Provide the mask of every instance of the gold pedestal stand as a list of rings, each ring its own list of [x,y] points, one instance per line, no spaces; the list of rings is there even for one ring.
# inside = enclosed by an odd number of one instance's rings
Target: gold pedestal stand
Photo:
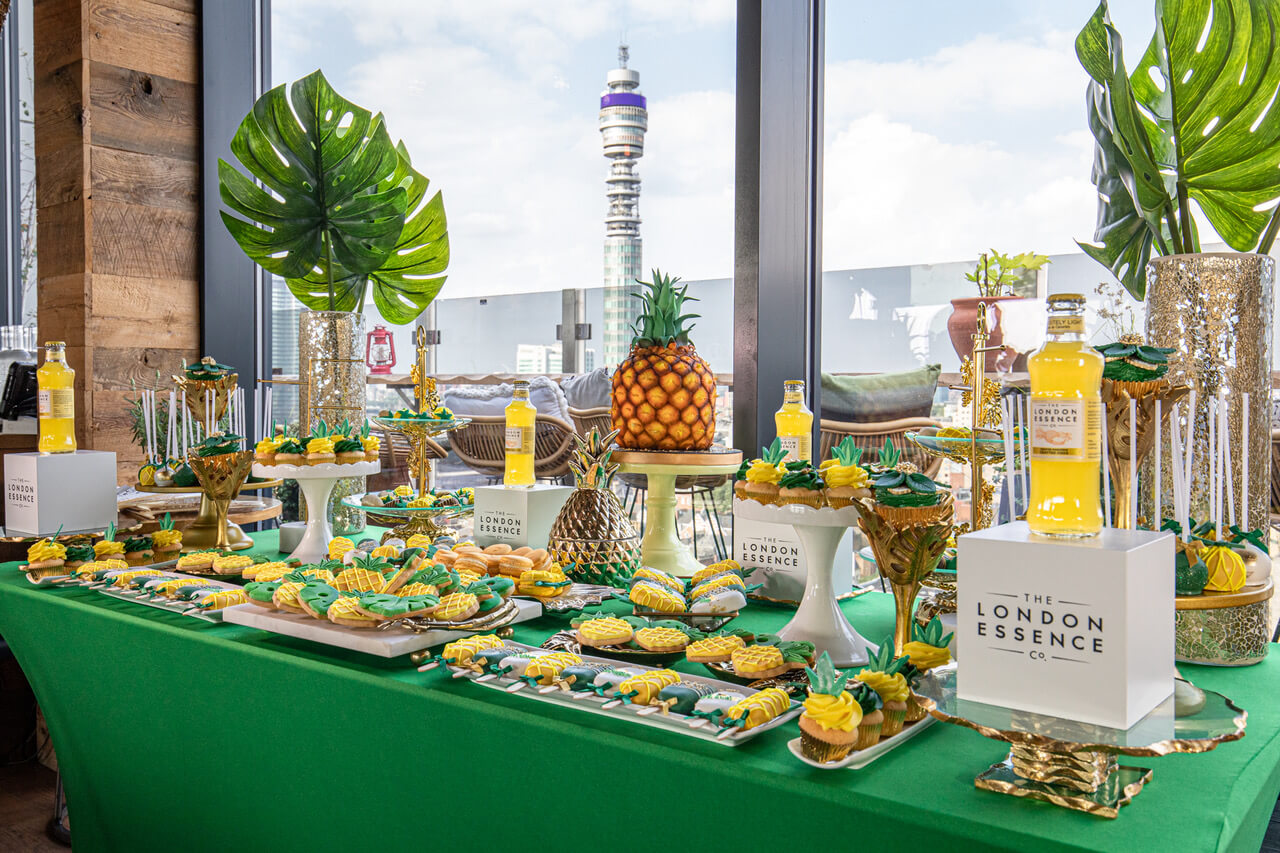
[[[1130,802],[1153,776],[1152,769],[1119,765],[1117,756],[1161,756],[1176,753],[1200,753],[1215,749],[1218,745],[1244,737],[1247,713],[1222,694],[1205,690],[1181,700],[1172,696],[1127,731],[959,699],[956,690],[956,667],[950,666],[930,672],[915,685],[916,697],[934,718],[979,732],[987,738],[1011,744],[1008,757],[975,777],[976,788],[1049,802],[1059,806],[1108,818],[1117,818],[1120,807]]]
[[[201,499],[198,512],[192,523],[183,529],[183,551],[194,551],[214,549],[237,551],[251,549],[255,543],[241,527],[224,515],[220,526],[218,512],[213,500],[201,487],[177,487],[143,486],[138,484],[133,487],[139,492],[150,494],[201,494]],[[237,493],[280,487],[282,480],[274,479],[266,481],[242,484]],[[223,540],[229,543],[224,546],[217,544]]]

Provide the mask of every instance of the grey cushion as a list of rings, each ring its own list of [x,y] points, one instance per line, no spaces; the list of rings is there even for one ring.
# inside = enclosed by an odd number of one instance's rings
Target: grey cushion
[[[569,376],[561,379],[560,385],[570,408],[577,409],[591,409],[610,405],[612,389],[612,370],[606,367],[599,367],[587,373]]]
[[[859,376],[838,376],[822,373],[822,418],[846,422],[867,423],[890,421],[910,417],[929,417],[942,365],[934,364],[910,371]]]
[[[504,383],[499,385],[489,385],[451,386],[444,389],[441,396],[444,404],[458,416],[501,416],[510,402],[513,391],[513,385]],[[530,382],[530,401],[540,414],[546,414],[568,421],[569,417],[564,394],[554,382],[545,377],[534,377]]]

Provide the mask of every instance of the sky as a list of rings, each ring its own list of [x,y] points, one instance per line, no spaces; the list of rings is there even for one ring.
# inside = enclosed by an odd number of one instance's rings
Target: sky
[[[404,140],[419,168],[444,195],[452,259],[444,296],[457,297],[596,286],[601,284],[605,161],[596,124],[600,92],[624,37],[648,100],[649,128],[640,167],[645,268],[657,266],[691,280],[732,275],[735,34],[734,0],[554,0],[542,4],[504,0],[272,0],[272,70],[275,83],[289,82],[320,67],[341,95],[386,115],[391,135]],[[886,4],[859,0],[828,0],[825,50],[824,269],[845,269],[965,260],[986,249],[1064,253],[1092,236],[1097,196],[1088,178],[1094,145],[1085,121],[1085,75],[1074,56],[1073,37],[1096,7],[1090,0],[917,0]],[[1111,9],[1133,65],[1153,29],[1152,0],[1113,0]]]

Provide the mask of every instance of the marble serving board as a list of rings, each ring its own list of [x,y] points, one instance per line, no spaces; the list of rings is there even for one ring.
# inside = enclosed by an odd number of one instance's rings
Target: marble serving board
[[[840,761],[824,763],[813,760],[803,754],[800,737],[788,741],[788,748],[799,759],[812,767],[825,770],[844,769],[859,769],[868,765],[887,752],[899,746],[933,724],[936,720],[931,716],[926,716],[922,720],[908,724],[897,734],[891,737],[882,739],[875,745],[866,749],[853,752]]]
[[[574,708],[586,712],[648,726],[732,747],[749,740],[762,733],[779,727],[796,717],[802,710],[802,706],[793,700],[790,709],[764,724],[748,730],[734,729],[726,735],[722,729],[701,718],[674,713],[661,714],[656,707],[617,703],[608,696],[599,696],[590,692],[577,692],[533,686],[524,682],[462,668],[449,668],[455,677],[467,679],[479,685],[533,700]],[[713,686],[716,690],[736,692],[749,695],[760,691],[741,685],[681,672],[681,683],[699,683]],[[579,654],[583,662],[650,670],[661,668],[595,656]],[[508,640],[505,645],[531,650],[539,648]]]
[[[183,578],[204,585],[232,590],[242,589],[238,585],[208,577],[175,572],[166,572],[163,577],[158,577],[141,589],[125,589],[99,585],[95,587],[97,591],[110,597],[167,611],[213,623],[221,623],[225,610],[203,611],[197,608],[190,602],[157,597],[148,597],[146,590],[151,586],[169,580]],[[157,568],[158,566],[140,567],[135,568]]]
[[[482,631],[432,630],[416,633],[406,628],[393,627],[385,630],[352,628],[317,619],[305,614],[271,610],[255,604],[245,604],[225,609],[223,621],[255,628],[273,633],[387,658],[392,658],[444,644]],[[520,611],[510,625],[535,619],[543,614],[540,603],[519,599],[511,599]]]

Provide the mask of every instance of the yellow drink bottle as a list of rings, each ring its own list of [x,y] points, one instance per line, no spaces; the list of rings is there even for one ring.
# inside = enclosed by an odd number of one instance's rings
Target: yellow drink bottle
[[[45,344],[46,356],[44,364],[37,369],[39,431],[38,450],[43,453],[76,452],[74,385],[75,371],[66,364],[65,342],[53,341]]]
[[[1036,534],[1060,537],[1086,537],[1098,534],[1103,522],[1100,497],[1102,408],[1100,390],[1105,359],[1085,343],[1084,312],[1085,298],[1077,294],[1059,294],[1049,297],[1047,336],[1046,345],[1028,359],[1031,390],[1030,476],[1031,490],[1026,522]]]
[[[775,414],[776,433],[786,454],[784,462],[805,461],[812,462],[812,435],[813,415],[805,403],[805,382],[801,380],[786,380],[784,384],[784,398],[782,406]]]
[[[529,487],[535,484],[534,447],[536,409],[529,401],[529,386],[527,381],[517,380],[514,384],[513,398],[505,410],[505,464],[504,487]]]

